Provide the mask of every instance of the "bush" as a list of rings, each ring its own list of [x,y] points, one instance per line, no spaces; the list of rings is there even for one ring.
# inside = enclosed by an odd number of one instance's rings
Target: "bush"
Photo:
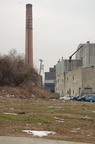
[[[0,56],[0,86],[7,86],[5,85],[12,86],[17,86],[23,83],[28,83],[32,85],[36,85],[38,81],[38,77],[39,77],[35,69],[32,68],[27,66],[27,65],[24,64],[24,60],[23,56],[19,54],[19,56],[16,51],[17,50],[11,50],[9,53],[9,55]]]

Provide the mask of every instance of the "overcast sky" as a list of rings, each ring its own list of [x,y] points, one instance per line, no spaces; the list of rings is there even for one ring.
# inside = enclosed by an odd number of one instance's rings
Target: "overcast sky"
[[[71,54],[75,51],[80,43],[85,43],[89,40],[91,43],[95,43],[95,0],[0,0],[0,54],[6,54],[12,49],[16,49],[18,53],[24,54],[25,48],[25,22],[26,4],[30,2],[33,6],[33,46],[34,60],[34,64],[39,70],[39,59],[43,60],[44,67],[44,71],[48,71],[50,66],[51,67],[52,67],[57,64],[57,61],[63,57],[64,59],[68,59]]]

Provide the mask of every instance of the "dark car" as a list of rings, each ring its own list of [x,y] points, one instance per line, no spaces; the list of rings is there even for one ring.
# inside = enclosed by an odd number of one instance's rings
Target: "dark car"
[[[73,97],[74,98],[72,99],[77,101],[79,97],[80,98],[84,95],[77,95]]]
[[[93,96],[94,95],[95,95],[95,94],[86,94],[84,95],[83,96],[78,98],[77,100],[80,101],[86,101],[86,99]]]

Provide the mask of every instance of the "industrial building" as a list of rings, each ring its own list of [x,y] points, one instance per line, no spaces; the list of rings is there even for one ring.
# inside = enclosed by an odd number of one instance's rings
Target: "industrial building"
[[[44,87],[48,90],[53,93],[55,92],[55,80],[56,76],[55,78],[56,71],[56,67],[55,66],[51,68],[49,68],[49,72],[45,72],[45,78],[44,83]]]
[[[84,44],[80,44],[75,52],[70,56],[68,60],[64,60],[62,57],[62,60],[58,61],[58,63],[56,65],[56,74],[55,89],[55,93],[60,96],[68,95],[72,95],[74,96],[83,93],[94,93],[95,91],[95,43],[92,43],[88,42]],[[72,59],[72,57],[75,53],[75,59]]]
[[[76,59],[78,59],[82,60],[82,64],[83,62],[82,67],[95,67],[95,43],[90,43],[88,40],[88,42],[84,44],[80,44],[77,49],[78,50],[75,56],[76,56]]]

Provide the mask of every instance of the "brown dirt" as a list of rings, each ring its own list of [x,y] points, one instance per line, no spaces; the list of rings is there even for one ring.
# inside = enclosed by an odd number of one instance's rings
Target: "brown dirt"
[[[5,86],[7,87],[0,87],[0,95],[4,97],[8,97],[21,98],[50,98],[55,97],[55,95],[50,93],[50,92],[44,89],[40,88],[36,86],[30,88],[26,87],[9,87]]]
[[[29,137],[33,137],[33,135],[29,135],[25,133],[22,132],[22,130],[42,130],[53,131],[57,132],[56,135],[50,135],[42,138],[54,139],[71,141],[82,142],[87,142],[91,143],[91,142],[95,143],[95,103],[87,102],[67,101],[60,100],[56,99],[57,100],[49,99],[55,96],[51,94],[51,93],[45,90],[41,89],[37,87],[33,87],[31,90],[27,88],[17,87],[0,87],[0,135],[3,136],[14,136]],[[7,115],[3,113],[14,113],[19,114],[15,116],[13,115]]]

